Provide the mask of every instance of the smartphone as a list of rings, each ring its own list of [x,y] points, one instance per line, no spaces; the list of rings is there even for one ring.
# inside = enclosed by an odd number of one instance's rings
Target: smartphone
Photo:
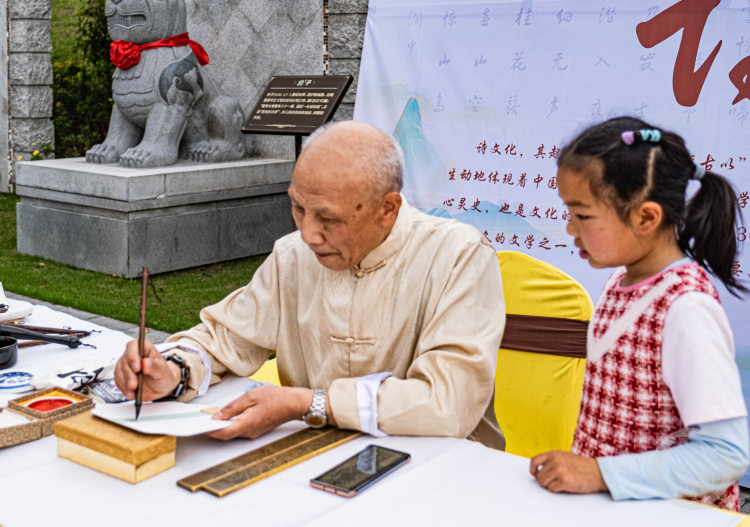
[[[371,444],[355,455],[310,481],[312,487],[327,491],[345,497],[353,497],[365,489],[410,460],[410,454]]]

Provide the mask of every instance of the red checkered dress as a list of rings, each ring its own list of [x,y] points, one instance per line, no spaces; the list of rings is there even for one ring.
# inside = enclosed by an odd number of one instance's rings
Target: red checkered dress
[[[663,379],[661,367],[661,345],[664,322],[668,307],[681,295],[690,291],[703,292],[719,298],[704,269],[693,262],[671,268],[636,287],[621,289],[616,287],[625,271],[616,272],[606,287],[589,326],[588,354],[597,360],[587,360],[580,411],[571,452],[593,458],[656,450],[663,439],[686,428],[681,420],[670,391]],[[739,490],[736,482],[716,500],[716,494],[696,499],[732,510],[739,510]]]

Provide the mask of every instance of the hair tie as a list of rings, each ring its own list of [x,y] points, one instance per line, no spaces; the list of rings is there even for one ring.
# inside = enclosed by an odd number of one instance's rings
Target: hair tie
[[[702,179],[706,172],[706,171],[705,167],[699,164],[696,164],[694,172],[691,176],[690,179],[694,180],[698,180],[698,181]]]
[[[634,131],[631,130],[622,132],[621,137],[623,142],[627,145],[631,145],[633,144],[635,140],[635,136]]]
[[[660,130],[656,129],[642,129],[639,130],[641,137],[642,141],[648,142],[659,143],[661,139],[661,134]]]

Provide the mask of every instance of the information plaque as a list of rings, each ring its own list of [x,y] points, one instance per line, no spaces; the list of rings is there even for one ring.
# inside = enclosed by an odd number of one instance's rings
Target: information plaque
[[[331,119],[352,82],[352,75],[316,75],[312,76],[273,76],[242,129],[243,133],[282,134],[289,135],[307,135]]]

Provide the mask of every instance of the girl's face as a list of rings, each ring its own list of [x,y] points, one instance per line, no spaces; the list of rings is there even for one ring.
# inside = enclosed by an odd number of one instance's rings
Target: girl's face
[[[581,258],[586,258],[593,268],[613,267],[631,264],[643,256],[643,249],[635,233],[617,214],[613,206],[596,198],[592,193],[587,179],[577,173],[563,168],[558,171],[558,193],[570,212],[570,219],[566,228],[567,232],[574,237],[575,246],[579,249]]]

